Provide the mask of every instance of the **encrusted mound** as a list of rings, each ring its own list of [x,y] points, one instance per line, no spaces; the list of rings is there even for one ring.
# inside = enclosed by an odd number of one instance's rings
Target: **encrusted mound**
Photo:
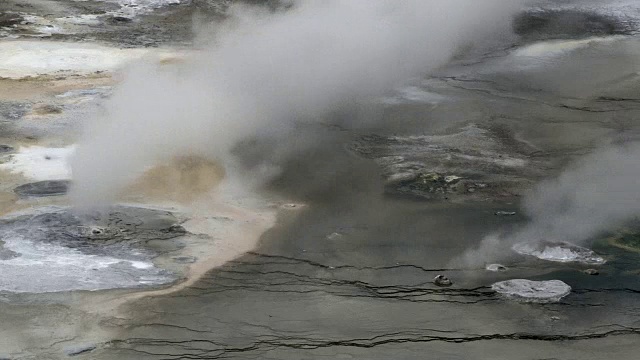
[[[15,188],[14,192],[21,197],[38,197],[57,196],[66,194],[68,192],[70,181],[68,180],[45,180],[21,185]]]
[[[554,242],[544,241],[535,243],[519,243],[511,247],[514,251],[522,255],[533,256],[543,260],[558,262],[575,262],[593,265],[599,265],[603,264],[607,261],[591,250],[574,244],[563,242]]]
[[[556,302],[571,293],[571,287],[565,283],[559,280],[538,281],[534,281],[523,279],[514,279],[495,283],[491,286],[493,290],[510,299],[523,302],[548,303]]]

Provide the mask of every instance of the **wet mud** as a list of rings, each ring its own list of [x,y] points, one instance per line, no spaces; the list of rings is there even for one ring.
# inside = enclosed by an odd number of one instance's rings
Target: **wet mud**
[[[574,248],[555,238],[546,248],[602,261],[551,261],[503,247],[494,262],[474,266],[459,260],[489,234],[514,231],[528,221],[520,201],[540,180],[557,176],[568,164],[605,144],[622,144],[640,139],[640,130],[638,5],[627,1],[592,2],[552,1],[519,12],[513,23],[514,35],[491,47],[464,51],[448,64],[381,99],[371,120],[344,125],[338,114],[317,125],[300,124],[289,138],[250,141],[235,150],[248,178],[259,157],[277,157],[282,171],[255,195],[229,191],[224,167],[214,160],[189,155],[149,168],[121,195],[122,205],[88,214],[68,209],[66,157],[87,116],[118,88],[118,67],[61,73],[53,72],[0,79],[0,189],[0,358],[25,359],[339,359],[451,359],[636,359],[640,331],[637,301],[640,285],[636,234],[631,231],[590,239],[588,248]],[[0,2],[0,42],[30,41],[27,50],[50,41],[96,43],[110,56],[121,50],[169,49],[162,66],[171,66],[183,48],[192,45],[194,18],[222,21],[228,1],[184,1],[138,9],[112,1],[8,1]],[[280,159],[277,147],[295,145],[308,132],[321,139],[300,152]],[[283,11],[278,2],[261,2],[273,11]],[[521,301],[525,291],[545,301]],[[433,283],[440,275],[450,280],[446,287]],[[286,205],[273,199],[290,199]],[[536,253],[550,255],[543,247]]]

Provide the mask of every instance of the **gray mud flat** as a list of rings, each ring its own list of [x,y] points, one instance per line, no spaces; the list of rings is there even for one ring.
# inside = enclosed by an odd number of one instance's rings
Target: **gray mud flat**
[[[515,254],[509,246],[497,247],[496,254],[473,254],[481,240],[490,234],[513,231],[526,221],[520,200],[538,181],[558,175],[569,162],[591,152],[601,144],[622,144],[640,139],[640,41],[637,34],[640,5],[636,1],[580,1],[549,1],[519,14],[513,24],[515,35],[488,49],[469,49],[435,72],[380,101],[379,122],[348,128],[332,123],[321,129],[303,124],[291,138],[273,140],[296,149],[305,132],[326,134],[306,152],[288,157],[266,190],[307,205],[291,220],[286,217],[263,235],[258,248],[205,274],[198,281],[176,291],[144,296],[136,291],[176,281],[177,275],[152,263],[161,254],[182,265],[195,263],[197,255],[174,254],[186,235],[174,213],[124,205],[96,213],[78,214],[64,207],[49,207],[0,220],[0,357],[24,359],[167,360],[176,359],[426,359],[530,359],[638,360],[640,254],[597,242],[589,252],[570,252],[596,260],[598,277],[584,271],[595,262],[552,262]],[[192,42],[192,15],[202,13],[209,19],[221,18],[229,1],[201,0],[185,1],[128,17],[115,1],[8,1],[0,1],[0,38],[101,42],[124,47],[181,46]],[[493,285],[508,283],[507,294],[514,295],[512,279],[525,279],[528,285],[557,281],[550,301],[522,302],[501,294]],[[71,32],[44,34],[42,25],[21,22],[31,13],[44,23],[59,26],[61,17],[89,15],[96,21],[67,28]],[[22,122],[32,108],[32,102],[0,102],[0,120],[6,128]],[[97,87],[60,93],[57,101],[89,97],[101,102],[111,89]],[[252,154],[281,156],[267,138],[260,147],[239,148],[251,164]],[[26,193],[56,193],[54,186],[25,185]],[[467,252],[487,261],[480,266],[467,265],[459,259]],[[442,288],[432,282],[436,275],[446,276],[453,284]],[[115,310],[107,306],[114,299],[130,299]],[[56,197],[29,201],[57,201]],[[17,147],[12,138],[2,140]],[[277,8],[277,1],[264,2]]]
[[[469,267],[457,262],[464,251],[472,251],[483,237],[497,231],[508,231],[525,221],[517,208],[521,197],[539,180],[557,175],[566,163],[593,150],[595,142],[637,140],[639,108],[633,94],[638,90],[637,59],[623,55],[638,45],[630,23],[605,6],[596,17],[588,9],[569,14],[559,10],[522,14],[517,44],[504,44],[506,49],[551,39],[578,40],[596,35],[622,32],[630,36],[605,46],[594,45],[584,51],[568,52],[559,57],[522,58],[507,49],[453,63],[412,87],[410,97],[403,91],[385,106],[380,123],[366,128],[327,128],[331,141],[324,142],[305,155],[289,161],[271,187],[276,191],[302,199],[309,206],[295,222],[281,225],[264,235],[259,249],[229,264],[213,270],[192,287],[168,296],[155,297],[131,306],[130,330],[122,331],[105,349],[95,352],[96,359],[247,359],[258,358],[289,359],[484,359],[636,359],[639,315],[635,312],[640,282],[637,272],[639,256],[605,247],[597,251],[609,261],[599,266],[600,276],[588,276],[580,263],[558,263],[518,258],[508,246],[502,250],[507,271],[485,271],[485,266]],[[553,280],[567,284],[541,302],[523,303],[501,295],[490,286],[513,279],[541,282]],[[445,275],[454,285],[441,288],[431,282],[436,275]],[[506,209],[518,210],[514,216],[495,216]],[[598,63],[621,63],[603,70]],[[572,25],[565,18],[580,19]],[[545,24],[535,25],[541,15]],[[585,71],[599,76],[584,77]]]

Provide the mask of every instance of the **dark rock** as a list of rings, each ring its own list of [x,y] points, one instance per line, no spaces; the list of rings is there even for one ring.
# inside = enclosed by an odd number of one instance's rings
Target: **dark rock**
[[[23,20],[22,16],[18,14],[12,13],[0,13],[0,27],[10,27],[15,25],[19,25]]]
[[[168,229],[168,232],[179,233],[183,234],[187,232],[185,228],[182,226],[178,224],[173,224],[175,225],[171,225]]]
[[[133,19],[128,17],[118,16],[114,16],[109,19],[110,24],[111,23],[114,24],[127,23],[132,22]]]
[[[14,192],[21,197],[36,197],[57,196],[67,194],[70,182],[69,180],[45,180],[47,181],[42,181],[21,185],[15,188]]]
[[[446,277],[447,276],[441,275],[437,275],[434,279],[433,281],[435,285],[442,286],[451,286],[452,284],[451,280]]]
[[[460,178],[454,175],[446,175],[433,172],[427,173],[419,173],[401,180],[391,182],[386,186],[389,188],[395,188],[399,193],[420,194],[426,198],[442,197],[444,194],[455,193],[466,190],[471,193],[477,189],[472,185],[468,186],[464,183],[460,181]]]
[[[95,350],[97,346],[94,344],[84,344],[80,345],[75,345],[64,349],[64,353],[68,356],[74,356],[86,353]]]
[[[5,153],[13,152],[14,150],[14,148],[8,145],[1,145],[0,143],[0,154]]]

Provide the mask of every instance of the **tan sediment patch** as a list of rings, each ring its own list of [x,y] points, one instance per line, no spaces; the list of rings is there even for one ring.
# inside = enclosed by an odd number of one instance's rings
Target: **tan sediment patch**
[[[0,101],[18,101],[39,100],[46,99],[65,92],[73,90],[94,88],[102,86],[112,86],[116,81],[110,74],[101,73],[84,76],[70,76],[66,77],[44,76],[21,79],[16,79],[0,78]]]
[[[108,86],[113,86],[122,80],[120,74],[106,71],[96,71],[91,73],[79,74],[45,74],[28,76],[20,78],[0,77],[0,101],[10,101],[43,100],[69,91],[83,89],[90,89]],[[157,60],[157,64],[161,66],[169,66],[182,64],[186,60],[186,56],[181,54],[168,54],[162,56]]]
[[[118,312],[120,307],[134,301],[149,297],[168,295],[181,291],[193,285],[210,271],[242,256],[256,247],[262,235],[280,221],[288,221],[306,206],[299,204],[295,206],[271,206],[256,208],[240,206],[233,201],[219,199],[213,202],[201,203],[194,207],[189,220],[182,225],[190,232],[212,235],[211,243],[206,248],[205,253],[198,253],[198,260],[190,266],[186,273],[185,280],[163,289],[142,291],[125,294],[108,292],[98,300],[99,304],[87,304],[86,311],[96,313],[113,314]],[[224,218],[228,221],[226,226],[221,226],[217,219]],[[199,251],[194,247],[188,246],[185,255],[190,255],[190,251]]]
[[[186,58],[182,56],[166,56],[159,59],[158,64],[163,66],[172,65],[177,65],[182,64],[186,62]]]
[[[221,182],[225,175],[224,168],[219,164],[211,160],[197,156],[179,156],[164,164],[156,166],[146,171],[126,190],[124,195],[126,199],[176,202],[180,204],[188,204],[212,190]]]
[[[192,219],[182,225],[189,231],[195,233],[212,233],[215,237],[207,255],[201,258],[189,268],[185,281],[165,289],[143,292],[131,295],[130,300],[144,297],[170,294],[186,288],[194,284],[210,270],[223,265],[228,262],[241,256],[255,247],[263,233],[275,225],[276,217],[276,212],[272,210],[266,211],[253,210],[222,203],[217,203],[208,211],[215,210],[215,217],[227,217],[234,224],[222,228],[210,225],[214,223],[208,215],[195,213]]]
[[[58,106],[50,104],[38,104],[32,109],[31,114],[34,115],[39,116],[48,115],[59,114],[63,112],[62,108]]]
[[[17,195],[11,191],[2,191],[0,194],[0,216],[4,216],[15,211],[22,210],[28,206],[21,206],[17,203],[18,199]]]
[[[274,226],[279,216],[289,218],[305,207],[301,204],[289,203],[278,205],[246,190],[235,187],[232,180],[225,178],[225,171],[222,165],[212,160],[199,156],[190,155],[177,157],[165,164],[158,165],[145,171],[121,196],[121,201],[128,201],[171,209],[178,209],[187,220],[181,224],[188,232],[197,236],[185,239],[188,245],[180,252],[179,256],[191,256],[197,260],[189,265],[184,274],[184,280],[164,289],[133,292],[123,296],[106,292],[101,299],[102,304],[98,312],[110,312],[127,302],[142,298],[170,294],[189,287],[198,281],[209,271],[243,255],[256,247],[262,234]],[[87,311],[96,311],[95,305],[89,305]]]

